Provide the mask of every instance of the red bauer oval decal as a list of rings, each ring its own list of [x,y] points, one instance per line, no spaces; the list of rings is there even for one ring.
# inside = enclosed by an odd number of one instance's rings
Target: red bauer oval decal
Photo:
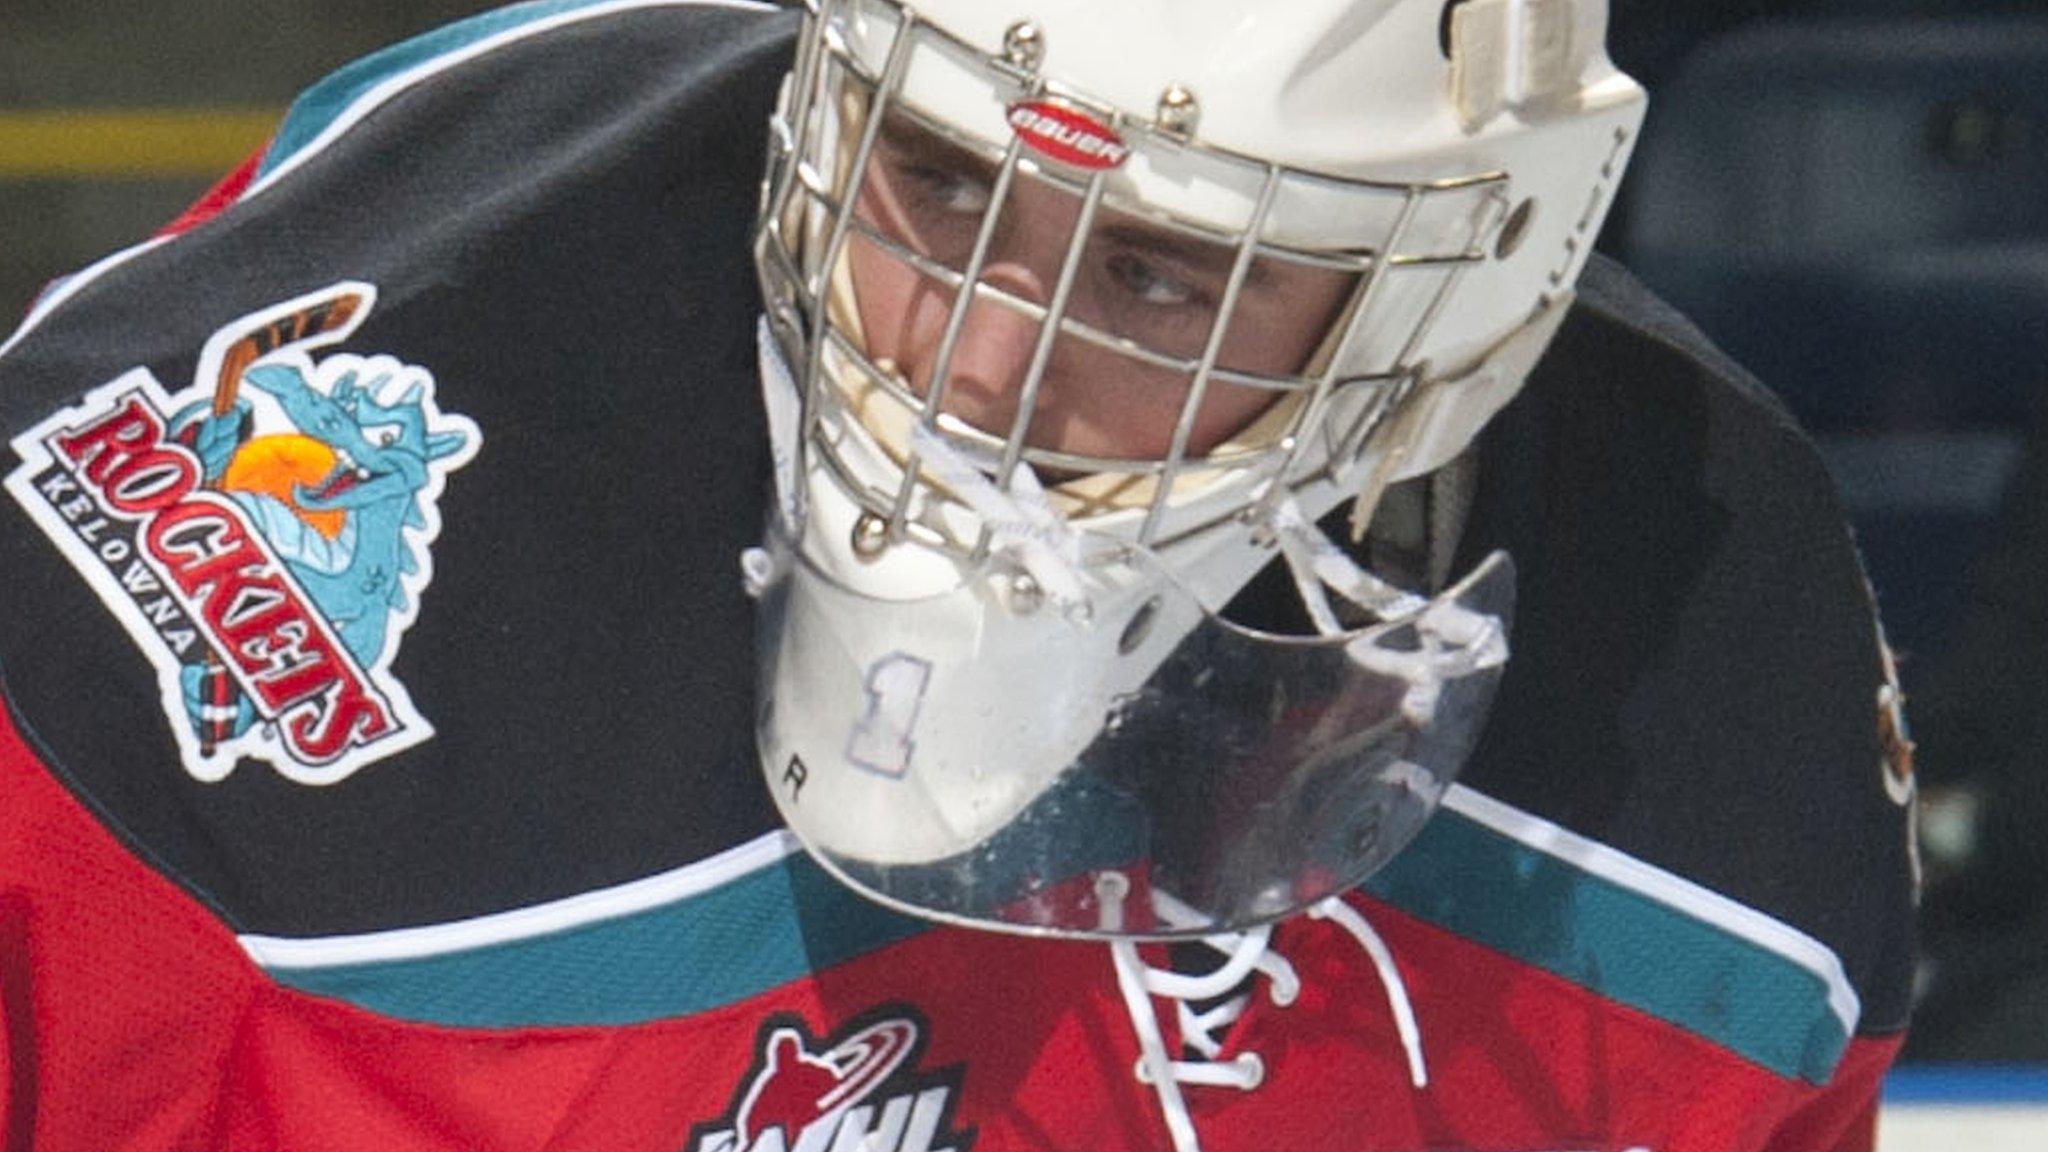
[[[1090,170],[1104,170],[1120,166],[1129,157],[1129,148],[1114,130],[1080,111],[1047,101],[1023,101],[1010,106],[1007,111],[1008,122],[1015,133],[1035,151],[1063,164]]]

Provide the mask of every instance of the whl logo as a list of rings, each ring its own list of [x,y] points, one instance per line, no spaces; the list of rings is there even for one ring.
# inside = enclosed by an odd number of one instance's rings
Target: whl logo
[[[929,1073],[917,1071],[916,1060],[923,1047],[922,1027],[913,1013],[899,1006],[851,1025],[824,1041],[815,1041],[800,1020],[787,1016],[772,1018],[762,1026],[754,1063],[724,1117],[693,1130],[686,1152],[829,1152],[855,1147],[864,1152],[970,1152],[974,1134],[953,1130],[951,1114],[958,1098],[959,1067]]]

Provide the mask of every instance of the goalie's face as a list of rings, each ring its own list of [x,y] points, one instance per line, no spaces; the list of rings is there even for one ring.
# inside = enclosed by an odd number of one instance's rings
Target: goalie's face
[[[897,115],[886,120],[854,207],[859,219],[901,248],[957,272],[969,270],[978,239],[993,212],[975,300],[969,304],[949,357],[943,350],[957,291],[887,246],[858,233],[850,241],[846,261],[869,356],[929,403],[944,358],[940,410],[998,439],[1010,439],[1026,400],[1031,400],[1024,440],[1029,447],[1096,458],[1160,460],[1170,453],[1195,375],[1228,297],[1236,250],[1106,207],[1094,214],[1075,265],[1062,317],[1153,354],[1149,362],[1064,331],[1051,344],[1035,398],[1024,395],[1041,336],[1040,310],[1051,304],[1084,214],[1082,197],[1023,168],[1000,197],[997,165]],[[1220,368],[1275,378],[1306,372],[1354,293],[1356,274],[1259,257],[1250,262],[1215,355]],[[1185,458],[1201,459],[1249,429],[1284,393],[1212,378],[1188,425]]]

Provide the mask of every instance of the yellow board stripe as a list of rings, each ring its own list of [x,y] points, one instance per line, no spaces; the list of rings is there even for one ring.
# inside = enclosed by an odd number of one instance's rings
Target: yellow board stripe
[[[0,179],[151,178],[213,178],[230,171],[269,140],[281,116],[277,110],[236,108],[201,109],[0,111]]]

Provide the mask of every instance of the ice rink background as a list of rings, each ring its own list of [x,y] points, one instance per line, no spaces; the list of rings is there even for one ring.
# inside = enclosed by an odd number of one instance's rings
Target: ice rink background
[[[1897,1071],[1888,1081],[1878,1143],[1881,1152],[2048,1152],[2048,1070],[2033,1068],[1920,1068]]]

